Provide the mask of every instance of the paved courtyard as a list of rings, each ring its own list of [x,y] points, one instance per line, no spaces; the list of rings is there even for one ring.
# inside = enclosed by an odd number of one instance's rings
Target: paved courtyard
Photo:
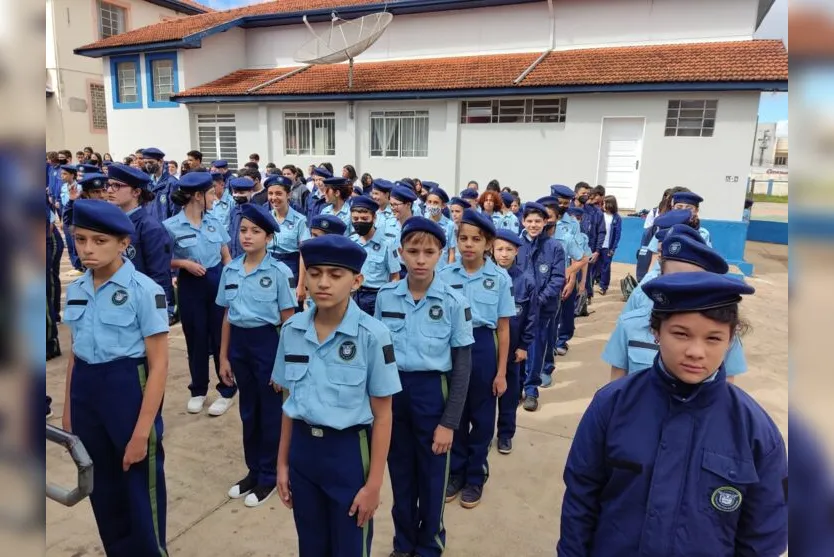
[[[480,507],[465,511],[455,502],[446,507],[445,520],[448,531],[448,557],[552,556],[559,533],[560,506],[563,490],[561,474],[575,428],[596,389],[606,382],[610,370],[599,357],[623,304],[616,286],[604,297],[597,296],[591,306],[592,316],[578,319],[576,335],[568,355],[558,359],[558,375],[552,388],[542,391],[540,411],[532,414],[519,409],[514,451],[509,457],[490,452],[491,475]],[[168,545],[171,555],[210,557],[298,556],[292,515],[275,496],[261,508],[249,509],[225,496],[230,486],[244,475],[238,407],[234,406],[227,415],[217,418],[186,413],[188,375],[185,345],[180,325],[171,330],[170,370],[164,407],[166,466],[168,493]],[[750,369],[737,383],[754,396],[766,409],[787,436],[788,382],[788,357],[787,246],[748,243],[746,257],[755,265],[756,275],[748,279],[758,292],[742,304],[743,313],[753,327],[743,342]],[[88,500],[69,510],[50,501],[47,505],[46,555],[54,557],[75,557],[103,555]],[[392,527],[390,487],[386,486],[377,516],[372,556],[385,557],[391,552]],[[48,392],[55,399],[53,425],[61,426],[66,358],[59,358],[47,363]],[[48,446],[47,480],[67,485],[74,481],[74,468],[58,446]],[[612,285],[633,269],[632,265],[614,264]],[[62,346],[68,346],[66,329],[62,326]]]

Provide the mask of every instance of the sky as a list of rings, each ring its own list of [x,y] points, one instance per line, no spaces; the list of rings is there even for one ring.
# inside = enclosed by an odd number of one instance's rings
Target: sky
[[[788,0],[776,0],[756,34],[756,38],[781,39],[788,45]],[[776,122],[780,124],[777,134],[783,130],[787,135],[788,105],[788,93],[762,93],[759,110],[760,122]],[[263,0],[200,0],[203,4],[218,10],[226,9],[259,3]]]

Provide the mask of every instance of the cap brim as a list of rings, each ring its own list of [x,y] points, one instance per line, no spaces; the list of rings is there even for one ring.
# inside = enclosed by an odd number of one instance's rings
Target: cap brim
[[[653,306],[653,311],[660,313],[689,313],[700,312],[735,305],[742,301],[742,297],[738,294],[734,299],[697,307],[682,309],[669,309],[657,308],[657,306]]]

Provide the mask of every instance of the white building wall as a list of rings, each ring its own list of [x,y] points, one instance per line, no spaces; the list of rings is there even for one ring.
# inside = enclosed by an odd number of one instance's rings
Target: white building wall
[[[675,0],[555,0],[556,23],[555,44],[557,49],[626,45],[650,42],[660,43],[751,39],[754,31],[757,0],[701,0],[694,2]],[[480,54],[541,51],[549,47],[550,23],[547,1],[527,4],[421,14],[397,15],[380,39],[358,58],[359,62],[404,58],[437,57]],[[273,68],[299,65],[292,59],[297,49],[313,37],[303,24],[246,30],[246,68]],[[317,23],[312,26],[320,36],[327,37],[330,23]]]
[[[348,104],[344,102],[335,103],[295,103],[271,104],[268,109],[269,134],[271,143],[270,156],[269,160],[281,166],[288,164],[292,164],[303,169],[306,176],[309,166],[329,162],[334,165],[334,170],[340,173],[342,165],[353,164],[361,174],[356,162],[356,121],[350,118]],[[284,123],[284,114],[288,112],[333,112],[335,119],[335,155],[285,155]],[[261,155],[263,161],[264,156],[262,151],[258,151]]]

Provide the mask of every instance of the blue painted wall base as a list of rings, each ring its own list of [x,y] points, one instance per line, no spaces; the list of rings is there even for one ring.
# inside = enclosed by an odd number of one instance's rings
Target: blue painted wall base
[[[789,228],[787,222],[751,220],[748,227],[747,240],[759,242],[787,245],[789,237]]]
[[[744,260],[744,252],[748,231],[748,225],[741,221],[703,220],[700,225],[709,231],[713,246],[727,261],[729,265],[736,266],[746,277],[753,274],[753,265]],[[622,217],[622,233],[618,248],[613,261],[630,264],[636,264],[636,257],[643,231],[644,219],[637,217]]]

